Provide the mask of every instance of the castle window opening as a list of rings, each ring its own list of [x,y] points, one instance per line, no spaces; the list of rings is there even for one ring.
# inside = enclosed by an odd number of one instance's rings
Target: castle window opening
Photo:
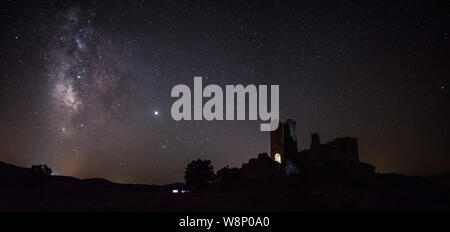
[[[278,153],[276,153],[274,157],[275,161],[281,164],[281,155]]]

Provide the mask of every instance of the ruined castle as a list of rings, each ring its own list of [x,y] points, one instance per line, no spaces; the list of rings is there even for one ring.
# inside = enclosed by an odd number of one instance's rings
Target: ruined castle
[[[288,118],[286,122],[280,122],[278,129],[270,133],[270,158],[284,166],[294,166],[301,163],[318,163],[330,161],[354,161],[359,162],[359,156],[357,139],[348,137],[338,138],[330,142],[321,145],[320,139],[318,134],[311,134],[311,143],[310,148],[299,152],[297,147],[296,126],[296,122]]]

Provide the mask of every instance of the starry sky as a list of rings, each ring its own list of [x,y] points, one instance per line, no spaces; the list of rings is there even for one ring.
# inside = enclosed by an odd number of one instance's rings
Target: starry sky
[[[54,0],[18,1],[10,0],[1,2],[0,17],[0,160],[22,166],[43,163],[48,164],[55,174],[84,178],[99,177],[124,183],[164,184],[183,181],[184,169],[189,162],[197,158],[210,159],[217,170],[227,165],[238,167],[261,152],[268,152],[268,133],[259,131],[259,121],[174,121],[170,114],[171,105],[176,99],[170,97],[170,89],[177,84],[193,85],[193,76],[203,76],[203,84],[280,85],[280,119],[292,118],[297,121],[297,134],[300,150],[309,147],[311,133],[318,132],[324,142],[343,136],[358,137],[361,161],[376,165],[378,171],[415,175],[433,175],[450,172],[450,48],[450,3],[443,1],[377,1],[369,2],[335,1],[282,2],[268,1],[92,1]]]

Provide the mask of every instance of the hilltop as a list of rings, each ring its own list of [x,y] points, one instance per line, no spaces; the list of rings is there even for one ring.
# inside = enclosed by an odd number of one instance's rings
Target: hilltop
[[[316,211],[320,210],[333,211],[349,210],[364,211],[446,210],[450,209],[449,189],[443,185],[437,184],[422,177],[411,177],[393,174],[374,174],[370,177],[353,181],[339,179],[317,180],[312,177],[300,179],[282,174],[279,170],[277,163],[261,155],[257,158],[253,159],[239,169],[232,169],[239,174],[239,178],[230,180],[218,179],[207,188],[201,191],[173,194],[172,189],[183,189],[183,183],[178,183],[164,186],[148,185],[119,184],[102,179],[78,179],[73,177],[59,176],[47,176],[40,178],[36,178],[29,169],[0,162],[0,211],[145,211]]]

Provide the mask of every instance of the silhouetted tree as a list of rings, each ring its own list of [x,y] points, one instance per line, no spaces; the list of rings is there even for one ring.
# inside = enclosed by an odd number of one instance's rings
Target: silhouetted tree
[[[47,176],[51,175],[52,171],[47,165],[42,165],[43,164],[39,165],[32,165],[31,170],[32,175],[35,176]]]
[[[185,179],[187,187],[192,188],[199,188],[204,186],[210,182],[214,177],[214,169],[212,165],[210,160],[204,160],[198,159],[197,161],[193,161],[189,163],[185,171]]]

